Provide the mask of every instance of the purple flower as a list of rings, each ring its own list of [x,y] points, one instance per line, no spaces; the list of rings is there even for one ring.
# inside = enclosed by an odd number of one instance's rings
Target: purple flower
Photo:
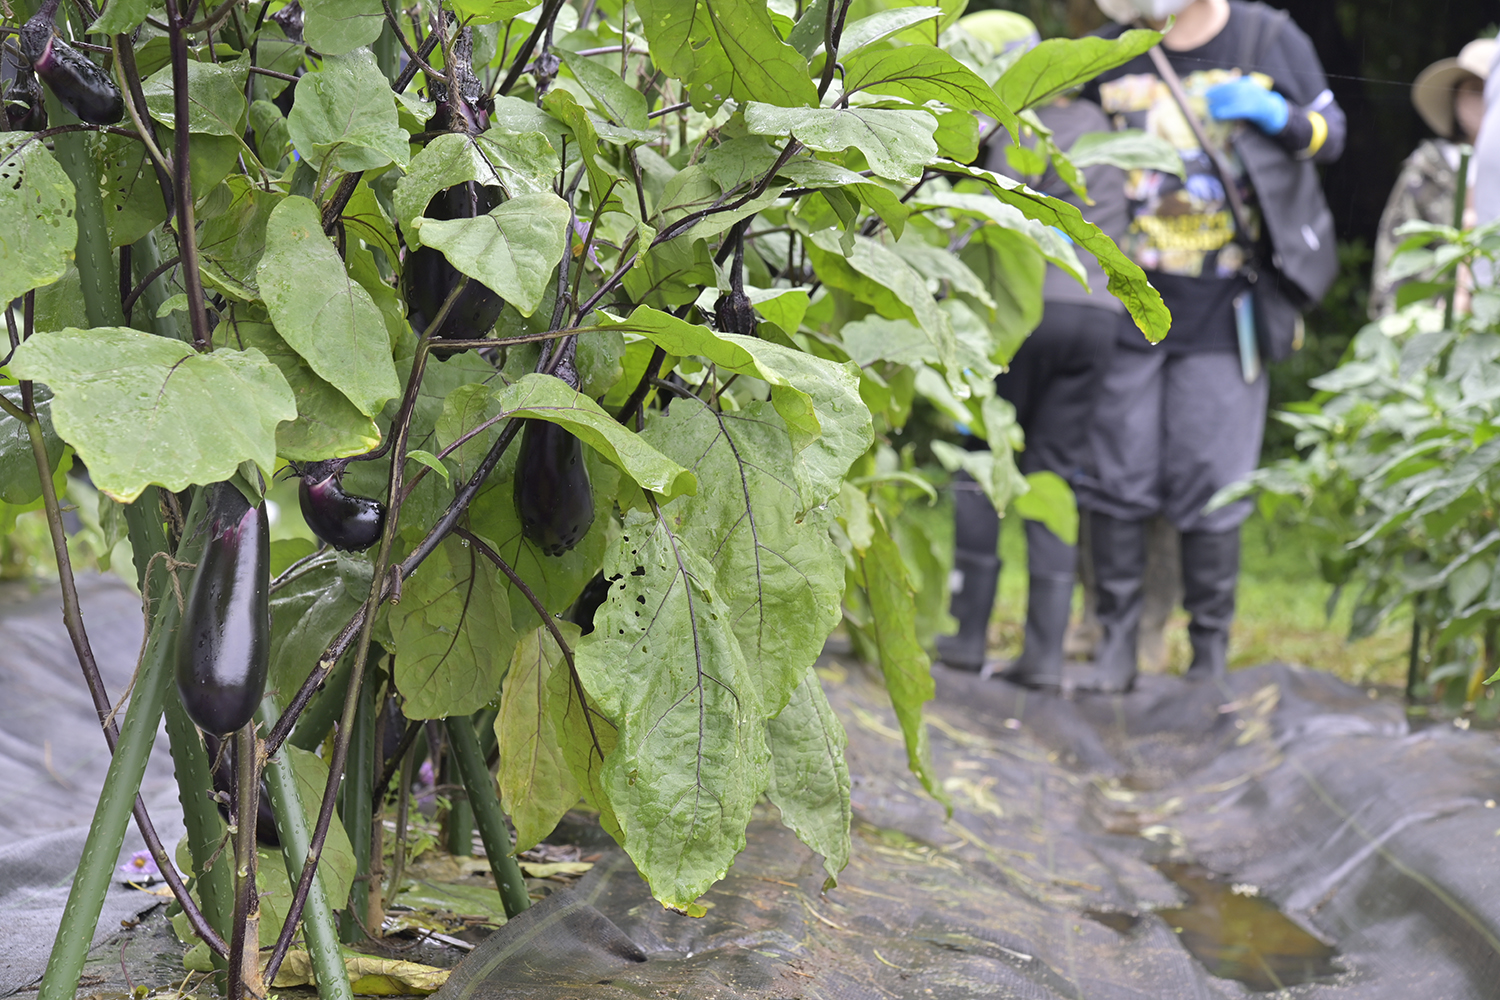
[[[118,868],[118,873],[130,881],[148,882],[161,877],[161,873],[154,859],[148,850],[141,850],[133,853],[129,859]]]
[[[432,763],[430,759],[423,762],[419,769],[418,776],[420,784],[431,786],[435,784],[435,778]]]

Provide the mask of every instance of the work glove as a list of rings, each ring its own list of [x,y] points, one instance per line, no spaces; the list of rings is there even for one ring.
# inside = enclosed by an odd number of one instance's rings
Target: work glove
[[[1280,94],[1262,87],[1249,78],[1242,77],[1210,88],[1206,94],[1209,113],[1212,118],[1219,121],[1239,119],[1251,122],[1268,135],[1277,135],[1285,128],[1289,118],[1288,102]]]

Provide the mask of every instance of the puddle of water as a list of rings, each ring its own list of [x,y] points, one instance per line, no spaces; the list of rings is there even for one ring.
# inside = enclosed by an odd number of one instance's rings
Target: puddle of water
[[[1328,977],[1340,971],[1333,961],[1335,950],[1305,931],[1264,898],[1234,892],[1232,886],[1198,865],[1162,863],[1156,867],[1182,889],[1190,899],[1184,907],[1156,911],[1178,933],[1185,947],[1215,976],[1237,980],[1256,991],[1270,991]]]

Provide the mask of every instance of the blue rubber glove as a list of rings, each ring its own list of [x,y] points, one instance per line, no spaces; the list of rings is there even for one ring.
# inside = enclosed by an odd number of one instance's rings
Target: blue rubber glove
[[[1280,94],[1263,88],[1250,79],[1243,77],[1208,89],[1206,96],[1210,116],[1217,121],[1239,119],[1248,120],[1268,135],[1277,135],[1285,128],[1289,118],[1288,102]]]

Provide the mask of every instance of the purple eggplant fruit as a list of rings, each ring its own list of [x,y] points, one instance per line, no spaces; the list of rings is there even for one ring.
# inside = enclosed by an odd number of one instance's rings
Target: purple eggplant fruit
[[[437,316],[452,290],[463,277],[441,251],[424,245],[409,254],[403,265],[403,287],[411,323],[418,334],[423,333]],[[471,279],[432,336],[439,339],[479,339],[488,335],[500,316],[504,301],[498,294],[477,280]],[[487,213],[499,203],[492,189],[470,182],[446,189],[432,199],[423,214],[429,218],[444,220],[476,217]]]
[[[514,479],[514,499],[525,537],[539,547],[545,555],[559,556],[575,547],[587,533],[595,516],[593,495],[581,441],[560,425],[537,419],[526,419]],[[572,345],[570,341],[552,374],[577,391],[581,383],[572,359]]]
[[[4,107],[9,129],[13,131],[40,131],[46,128],[48,117],[41,89],[32,72],[23,69],[19,71],[5,95]]]
[[[379,541],[384,527],[386,512],[385,506],[377,500],[346,493],[341,486],[342,462],[323,462],[304,467],[299,486],[299,504],[306,523],[318,537],[336,549],[353,552],[364,551]]]
[[[208,538],[191,581],[177,646],[176,678],[178,688],[188,715],[202,731],[221,736],[238,730],[251,721],[264,695],[270,647],[269,580],[269,527],[264,504],[251,507],[239,490],[228,482],[210,485],[207,522]]]
[[[233,759],[233,744],[227,745],[216,736],[207,735],[205,740],[210,762],[216,762],[212,776],[213,788],[220,797],[216,800],[220,813],[227,823],[231,820],[228,802],[233,800],[234,794],[235,770]],[[274,848],[280,846],[279,836],[266,782],[262,778],[257,803],[256,839],[261,845]]]
[[[98,125],[112,124],[121,121],[125,112],[123,95],[108,73],[57,35],[54,26],[59,0],[48,0],[20,30],[20,48],[34,71],[52,91],[59,101],[82,121]]]

